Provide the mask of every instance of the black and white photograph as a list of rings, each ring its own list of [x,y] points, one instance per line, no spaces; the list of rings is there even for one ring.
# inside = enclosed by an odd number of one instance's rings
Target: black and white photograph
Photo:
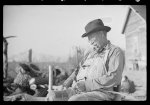
[[[146,101],[147,99],[147,32],[146,5],[3,5],[3,101]]]

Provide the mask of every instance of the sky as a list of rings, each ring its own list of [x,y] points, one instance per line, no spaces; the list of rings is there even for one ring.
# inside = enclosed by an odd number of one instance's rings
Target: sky
[[[32,48],[34,52],[45,54],[48,54],[54,56],[66,56],[70,54],[72,50],[73,46],[80,46],[84,48],[87,48],[88,44],[88,42],[87,38],[82,38],[81,36],[85,33],[85,29],[86,24],[92,20],[97,19],[99,18],[103,20],[105,26],[107,26],[111,27],[111,31],[107,33],[108,35],[108,39],[111,43],[120,47],[125,50],[125,37],[126,36],[121,33],[125,20],[128,8],[128,6],[126,5],[8,5],[10,6],[5,5],[3,8],[3,35],[5,36],[9,36],[13,35],[18,37],[14,38],[8,39],[8,57],[28,50]]]

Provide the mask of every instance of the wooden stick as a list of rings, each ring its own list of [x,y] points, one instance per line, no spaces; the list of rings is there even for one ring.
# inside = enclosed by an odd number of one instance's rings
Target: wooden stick
[[[49,83],[48,90],[48,94],[46,98],[46,101],[54,101],[55,99],[55,94],[52,89],[53,81],[53,71],[52,66],[49,66]]]
[[[53,81],[53,71],[51,66],[49,66],[49,86],[48,91],[49,93],[52,89],[52,87],[53,83],[52,85]]]

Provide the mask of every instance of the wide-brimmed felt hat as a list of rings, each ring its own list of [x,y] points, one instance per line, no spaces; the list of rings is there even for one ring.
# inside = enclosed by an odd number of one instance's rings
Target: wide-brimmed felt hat
[[[86,34],[85,32],[82,36],[83,37],[85,37],[91,34],[92,33],[99,31],[106,30],[104,31],[108,32],[112,29],[108,26],[104,26],[104,24],[102,20],[100,19],[96,19],[88,23],[85,27]]]

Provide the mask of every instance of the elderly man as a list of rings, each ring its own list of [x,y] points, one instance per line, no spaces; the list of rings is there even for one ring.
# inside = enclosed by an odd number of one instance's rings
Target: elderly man
[[[112,100],[115,98],[115,94],[114,94],[109,91],[113,92],[116,86],[120,85],[122,77],[122,73],[124,68],[125,60],[123,51],[118,47],[115,46],[111,44],[109,40],[107,40],[107,32],[109,32],[111,28],[107,26],[104,26],[104,25],[101,19],[97,19],[88,23],[85,28],[86,33],[81,36],[84,37],[88,37],[89,42],[91,46],[90,50],[86,52],[84,57],[80,64],[78,69],[73,72],[70,76],[64,83],[63,86],[67,89],[60,91],[54,91],[48,94],[47,95],[46,99],[50,101],[53,101],[51,100],[57,101],[57,99],[63,100],[74,101],[101,101]],[[56,97],[54,99],[53,95],[54,96]],[[45,100],[44,97],[43,100]]]
[[[109,32],[111,28],[107,26],[104,26],[104,25],[101,19],[97,19],[88,23],[85,28],[86,33],[81,36],[84,37],[88,37],[89,42],[91,46],[91,49],[87,51],[83,59],[80,64],[79,69],[75,70],[69,78],[64,82],[63,86],[67,88],[66,91],[68,95],[68,101],[95,101],[112,100],[115,98],[115,94],[110,93],[110,91],[114,91],[114,87],[118,86],[121,82],[123,69],[124,69],[125,59],[123,51],[118,47],[114,45],[111,44],[109,40],[107,40],[107,32]],[[72,84],[71,87],[68,86]],[[73,85],[72,82],[72,80],[73,81]]]

